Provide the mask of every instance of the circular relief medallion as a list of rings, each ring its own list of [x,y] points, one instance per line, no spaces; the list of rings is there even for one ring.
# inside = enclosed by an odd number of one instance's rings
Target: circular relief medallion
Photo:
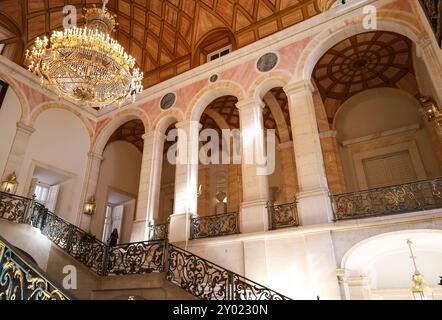
[[[268,53],[259,58],[259,59],[257,63],[257,69],[261,72],[267,72],[271,70],[277,65],[278,61],[278,56],[274,53]]]
[[[160,105],[161,109],[166,110],[170,108],[174,105],[176,99],[176,95],[173,93],[167,93],[162,99],[160,103]]]
[[[212,75],[209,79],[209,80],[211,83],[215,83],[218,79],[218,75],[214,74],[216,75]]]

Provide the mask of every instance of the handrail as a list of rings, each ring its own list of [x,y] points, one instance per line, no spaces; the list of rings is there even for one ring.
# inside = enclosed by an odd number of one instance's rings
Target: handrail
[[[246,278],[232,271],[226,269],[195,254],[173,245],[168,244],[168,265],[166,279],[180,287],[198,298],[205,300],[291,300],[291,299],[252,280]]]
[[[149,240],[164,240],[168,238],[169,226],[169,222],[165,223],[159,224],[153,224],[149,223]]]
[[[191,240],[196,239],[221,236],[237,234],[239,233],[239,212],[232,212],[230,213],[226,213],[207,216],[191,216],[190,221],[191,228],[190,232],[190,236]]]
[[[396,214],[405,213],[415,211],[423,211],[438,208],[442,208],[442,177],[434,179],[425,180],[397,185],[371,189],[335,195],[331,195],[333,205],[334,221]]]
[[[139,274],[166,271],[166,279],[201,299],[250,300],[285,300],[289,298],[240,275],[219,266],[211,262],[168,243],[167,239],[121,244],[115,247],[111,247],[74,225],[59,217],[31,199],[22,198],[30,203],[26,210],[20,210],[13,221],[21,223],[28,223],[41,230],[43,234],[57,246],[100,276]],[[0,192],[0,218],[3,218],[5,210],[10,209],[11,205],[3,205],[2,197],[6,194]],[[238,213],[228,214],[235,217],[236,228]],[[207,280],[203,284],[200,280]],[[198,278],[202,275],[206,278]],[[217,215],[218,218],[224,215]],[[8,193],[7,197],[12,197]]]
[[[0,300],[72,300],[76,299],[73,295],[63,289],[57,284],[49,278],[49,276],[20,252],[13,247],[7,240],[0,236]]]
[[[297,202],[295,198],[295,201],[291,203],[277,205],[272,203],[273,202],[268,202],[266,207],[268,211],[269,219],[269,229],[272,230],[283,228],[292,227],[299,227],[299,220],[297,210]]]

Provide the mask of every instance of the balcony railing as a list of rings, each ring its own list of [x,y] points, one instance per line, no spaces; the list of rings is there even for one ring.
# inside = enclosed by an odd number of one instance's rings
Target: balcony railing
[[[202,300],[290,300],[289,298],[238,274],[223,268],[192,253],[175,246],[169,244],[168,249],[168,266],[166,279],[179,286],[188,292]]]
[[[153,241],[158,240],[163,240],[168,239],[169,226],[169,222],[162,224],[149,224],[149,240]]]
[[[114,247],[110,247],[86,232],[50,212],[44,207],[30,199],[23,198],[0,192],[0,218],[20,223],[28,223],[38,229],[59,247],[80,262],[101,276],[118,275],[141,274],[167,271],[165,278],[200,299],[233,300],[288,300],[289,298],[240,275],[230,271],[182,249],[169,244],[167,238],[159,240],[125,244]],[[238,233],[238,213],[228,214],[195,219],[195,236],[214,236]],[[21,295],[17,299],[66,299],[70,297],[59,290],[43,277],[36,277],[34,282],[30,284],[19,284],[18,281],[29,281],[25,274],[19,279],[15,280],[13,291],[17,285]],[[5,254],[6,250],[1,246],[2,242],[0,236],[0,256],[2,263],[0,273],[0,299],[12,297],[8,279],[2,282],[4,271],[11,273],[10,269],[5,269],[4,262],[11,254]],[[22,268],[20,272],[33,272],[26,268]],[[153,228],[160,230],[164,227]],[[36,275],[42,275],[36,271]]]
[[[343,220],[368,217],[397,214],[418,211],[428,210],[438,208],[442,208],[442,177],[437,179],[421,181],[399,185],[337,195],[332,196],[334,215],[334,220]]]
[[[203,238],[223,236],[237,234],[239,233],[239,214],[236,212],[233,213],[219,214],[218,215],[206,216],[201,217],[197,216],[191,217],[191,239],[198,239]]]
[[[47,275],[36,266],[29,262],[26,258],[4,239],[0,236],[0,300],[69,300],[75,298],[61,289],[61,286],[56,285],[48,279]]]
[[[272,230],[283,228],[291,227],[295,227],[299,226],[299,220],[297,210],[297,201],[287,204],[275,205],[270,202],[267,204],[267,208],[269,216],[269,229]]]

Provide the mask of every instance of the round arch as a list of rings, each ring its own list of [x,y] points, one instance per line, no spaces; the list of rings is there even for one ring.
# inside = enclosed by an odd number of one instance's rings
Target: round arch
[[[127,109],[123,111],[116,114],[112,120],[108,121],[104,127],[100,131],[95,133],[95,136],[91,151],[96,154],[100,155],[102,154],[109,139],[112,135],[119,127],[127,122],[132,120],[137,119],[142,121],[146,132],[149,127],[149,120],[146,113],[140,110],[136,109]]]
[[[17,83],[11,78],[2,72],[0,72],[0,80],[6,82],[16,95],[18,98],[20,102],[20,106],[21,112],[20,121],[26,124],[29,124],[29,104],[26,97],[22,91],[20,89]]]
[[[152,125],[150,129],[151,132],[159,130],[158,131],[164,134],[169,126],[173,123],[176,122],[180,122],[184,120],[184,116],[182,112],[178,109],[171,109],[163,113],[158,117],[155,120]]]
[[[387,256],[399,252],[408,252],[407,240],[411,240],[415,246],[419,246],[423,247],[427,250],[434,250],[438,252],[442,255],[442,230],[436,229],[411,229],[392,232],[382,233],[365,239],[353,245],[344,255],[340,263],[340,267],[349,271],[358,273],[366,271],[369,265],[374,263]]]
[[[331,48],[338,43],[352,36],[370,31],[364,28],[363,23],[364,15],[360,15],[349,21],[342,22],[331,28],[327,28],[321,33],[314,37],[302,52],[300,58],[297,63],[295,69],[295,79],[302,80],[300,79],[310,80],[312,76],[313,70],[320,58]],[[387,31],[397,33],[407,37],[414,43],[418,45],[424,39],[430,37],[423,27],[419,28],[421,25],[419,20],[413,15],[395,12],[393,17],[390,11],[378,10],[378,18],[376,31]]]
[[[233,82],[228,81],[225,81],[214,84],[212,84],[203,89],[195,96],[190,105],[186,113],[186,119],[190,120],[199,121],[206,107],[213,101],[223,96],[234,96],[240,101],[244,100],[245,94],[243,89],[237,84]]]
[[[272,71],[259,77],[251,86],[247,94],[248,99],[262,99],[267,92],[273,88],[278,87],[284,87],[290,83],[291,79],[291,75],[286,71],[280,70]]]
[[[66,110],[72,113],[79,118],[85,127],[89,135],[90,141],[92,140],[94,134],[94,130],[92,125],[90,121],[83,115],[72,107],[58,102],[44,102],[36,107],[32,113],[29,122],[30,126],[34,126],[39,116],[46,111],[50,109],[61,109]]]

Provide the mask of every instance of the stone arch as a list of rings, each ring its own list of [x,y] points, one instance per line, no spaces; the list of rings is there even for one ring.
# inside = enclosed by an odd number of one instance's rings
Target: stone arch
[[[267,92],[273,88],[278,87],[284,87],[289,84],[291,79],[291,75],[286,71],[279,70],[275,71],[272,71],[259,77],[252,85],[248,91],[247,96],[250,99],[262,99]]]
[[[61,109],[66,110],[72,113],[78,117],[81,121],[85,127],[89,135],[91,141],[94,135],[94,130],[91,122],[83,115],[72,107],[58,102],[46,102],[37,106],[31,114],[29,122],[30,126],[34,126],[39,116],[47,110],[52,109]]]
[[[20,106],[21,112],[20,121],[26,124],[29,124],[29,113],[30,115],[29,105],[28,101],[24,93],[23,93],[18,85],[13,79],[2,72],[0,72],[0,80],[1,80],[7,83],[17,96],[20,102]]]
[[[306,47],[303,51],[296,65],[294,78],[300,80],[311,80],[313,70],[320,58],[332,47],[336,44],[350,37],[367,31],[363,26],[364,15],[360,15],[349,21],[347,20],[336,25],[331,28],[327,28],[316,36]],[[420,46],[422,39],[427,39],[429,36],[416,16],[400,12],[394,12],[383,10],[378,10],[378,18],[376,31],[388,31],[400,34],[407,37],[418,46]]]
[[[149,127],[149,120],[147,114],[139,109],[129,108],[118,113],[114,116],[112,120],[108,121],[102,129],[95,133],[94,141],[91,150],[93,153],[100,155],[102,154],[109,139],[115,131],[122,125],[131,120],[138,119],[142,121],[146,132]]]
[[[227,95],[236,97],[239,101],[244,100],[245,96],[245,92],[240,85],[233,82],[227,81],[223,81],[218,83],[209,85],[205,88],[200,91],[194,98],[191,103],[186,113],[186,119],[192,120],[199,121],[206,107],[213,101],[223,96],[227,96]]]
[[[398,288],[410,288],[412,284],[411,279],[414,269],[409,250],[408,241],[412,242],[413,255],[417,257],[417,268],[425,277],[429,286],[435,288],[439,282],[440,270],[442,263],[442,230],[436,229],[429,229],[427,225],[422,228],[418,226],[412,226],[408,229],[394,231],[380,232],[375,235],[367,236],[355,243],[346,251],[342,259],[339,259],[341,275],[344,279],[343,287],[346,299],[372,299],[379,294],[371,289],[381,289],[380,295],[382,299],[398,298],[398,294],[405,297],[399,299],[412,299],[411,291],[397,292]],[[357,279],[357,282],[351,281]]]
[[[152,131],[158,130],[163,133],[165,133],[165,132],[170,125],[175,122],[180,122],[184,120],[184,116],[181,110],[175,109],[171,109],[167,111],[162,113],[159,117],[157,117],[150,128],[151,133]]]

